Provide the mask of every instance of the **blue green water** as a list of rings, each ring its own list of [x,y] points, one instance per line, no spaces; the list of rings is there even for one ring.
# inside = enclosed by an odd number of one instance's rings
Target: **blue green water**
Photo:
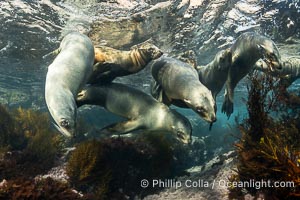
[[[51,58],[43,59],[42,56],[57,48],[60,40],[61,34],[66,26],[71,26],[62,16],[55,6],[62,6],[56,1],[50,1],[52,4],[45,4],[35,1],[10,1],[10,3],[4,1],[0,3],[0,12],[2,16],[0,19],[0,82],[0,102],[11,107],[18,107],[33,108],[43,112],[47,112],[44,96],[44,87],[47,70],[47,66],[52,62]],[[217,99],[217,105],[218,109],[217,116],[217,121],[214,125],[212,131],[208,131],[209,124],[205,122],[191,110],[175,108],[189,118],[193,126],[195,136],[220,136],[220,138],[233,131],[230,127],[235,127],[236,123],[235,118],[243,119],[247,114],[245,100],[247,98],[246,81],[242,81],[235,90],[235,98],[234,113],[228,121],[226,115],[220,112],[223,101],[223,90],[219,95]],[[92,109],[79,109],[79,117],[83,118],[89,123],[96,127],[100,128],[123,119],[94,106]],[[125,77],[120,81],[137,87],[149,94],[149,85],[150,75],[143,72],[132,76]],[[292,89],[299,88],[299,80],[293,84]],[[213,54],[205,55],[203,53],[202,57],[213,57]],[[67,9],[71,10],[71,7],[60,7],[60,9]],[[140,80],[145,81],[141,84]]]

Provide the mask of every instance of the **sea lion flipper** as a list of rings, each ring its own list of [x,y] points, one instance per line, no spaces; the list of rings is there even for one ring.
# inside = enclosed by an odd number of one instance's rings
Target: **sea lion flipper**
[[[106,62],[98,62],[94,64],[93,68],[93,72],[88,81],[89,84],[98,84],[109,83],[113,81],[119,74],[116,74],[117,69],[121,68],[120,67],[118,64]]]
[[[125,134],[135,130],[139,128],[140,126],[140,124],[138,120],[127,120],[129,121],[125,121],[117,123],[112,124],[103,128],[99,131],[102,134],[108,135],[117,134]]]
[[[87,90],[83,89],[79,91],[75,99],[76,104],[78,108],[85,104],[86,92],[86,91]]]
[[[160,102],[162,102],[162,97],[161,99],[162,91],[162,87],[158,82],[153,79],[151,83],[151,95]]]
[[[171,105],[172,100],[169,99],[162,88],[162,87],[159,83],[154,80],[151,83],[151,94],[154,98],[160,102],[161,102],[168,106]]]
[[[233,112],[233,103],[229,96],[228,92],[225,89],[225,94],[223,103],[222,108],[222,113],[225,113],[227,116],[228,118],[228,120]]]

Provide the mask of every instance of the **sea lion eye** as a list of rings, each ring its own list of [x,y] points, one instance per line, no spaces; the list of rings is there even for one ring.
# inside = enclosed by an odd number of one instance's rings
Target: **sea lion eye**
[[[183,135],[185,134],[181,131],[177,131],[177,137],[182,140],[184,140],[185,139]]]
[[[198,107],[196,108],[198,113],[205,113],[205,108],[203,107]]]
[[[70,124],[68,120],[64,119],[60,122],[60,126],[61,126],[65,128],[69,128],[70,126]]]

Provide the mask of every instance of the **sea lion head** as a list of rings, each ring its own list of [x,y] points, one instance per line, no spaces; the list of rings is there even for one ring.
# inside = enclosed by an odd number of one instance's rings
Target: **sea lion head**
[[[156,59],[163,55],[163,52],[158,47],[153,44],[151,39],[148,40],[142,43],[135,45],[130,48],[132,50],[137,50],[144,61],[145,62],[149,62],[151,60]]]
[[[187,144],[191,142],[192,134],[192,127],[190,121],[185,117],[177,112],[177,111],[170,109],[173,114],[174,115],[176,120],[173,120],[173,123],[171,127],[173,133],[175,133],[177,139],[182,142],[182,143]]]
[[[78,108],[86,104],[99,105],[103,105],[105,101],[105,98],[102,96],[106,95],[102,93],[103,89],[98,89],[98,87],[94,85],[90,85],[82,88],[82,89],[77,95],[76,100],[76,104]],[[102,88],[105,88],[105,86],[102,86]]]
[[[261,53],[263,56],[262,58],[265,63],[267,64],[271,71],[275,71],[279,70],[279,72],[282,68],[282,66],[280,54],[278,49],[272,40],[265,40],[262,44],[258,44],[258,48]]]
[[[184,102],[191,108],[202,118],[206,121],[210,123],[212,123],[216,121],[216,104],[214,99],[210,90],[208,90],[205,86],[201,84],[201,87],[195,88],[190,93],[187,98],[184,99]]]
[[[75,103],[75,101],[72,95],[68,96],[66,95],[62,95],[61,98],[56,99],[56,102],[54,102],[54,107],[50,106],[53,104],[50,104],[49,109],[50,112],[55,122],[55,126],[58,130],[62,134],[67,137],[75,137],[76,135],[76,123],[77,107]]]
[[[265,60],[260,59],[255,63],[254,68],[255,69],[260,70],[264,72],[268,72],[269,68],[269,66],[263,61]]]
[[[194,67],[195,69],[197,66],[197,60],[196,53],[192,50],[188,50],[184,52],[180,54],[179,53],[178,59]]]
[[[218,71],[222,71],[226,73],[229,69],[232,63],[232,54],[229,47],[228,49],[227,49],[223,50],[222,50],[217,53],[213,61],[213,65]]]

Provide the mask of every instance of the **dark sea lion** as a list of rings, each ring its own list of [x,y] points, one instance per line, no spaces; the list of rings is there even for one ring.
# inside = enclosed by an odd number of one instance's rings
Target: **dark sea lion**
[[[102,133],[109,134],[124,134],[139,129],[160,130],[170,131],[177,135],[175,136],[184,143],[187,143],[191,140],[192,128],[189,120],[174,110],[159,102],[152,97],[139,90],[117,83],[110,83],[103,85],[91,85],[86,87],[78,94],[77,101],[77,105],[80,106],[87,104],[98,105],[115,114],[128,119],[128,121],[113,124],[101,130]]]
[[[253,66],[259,59],[263,59],[273,70],[280,70],[281,66],[280,55],[278,49],[272,40],[266,37],[256,33],[245,33],[241,34],[230,48],[232,55],[232,65],[229,70],[228,75],[226,82],[225,95],[224,101],[222,107],[222,112],[227,114],[228,119],[233,112],[233,107],[234,89],[239,81],[244,77],[252,70],[253,70]]]
[[[75,135],[76,120],[77,108],[75,100],[77,94],[81,88],[86,82],[92,72],[94,59],[94,48],[90,39],[84,35],[76,32],[72,32],[65,36],[60,45],[59,49],[59,53],[52,63],[48,68],[45,87],[45,100],[50,113],[54,120],[59,131],[65,136],[70,137]]]
[[[153,96],[160,100],[168,105],[170,103],[181,107],[190,108],[193,110],[205,120],[212,123],[216,121],[215,108],[215,102],[212,96],[212,94],[199,80],[198,74],[195,68],[177,59],[164,56],[156,60],[151,63],[152,71],[152,75],[155,81],[151,92]]]
[[[136,73],[145,68],[145,67],[151,60],[159,58],[163,53],[160,49],[148,41],[143,42],[143,43],[133,46],[130,51],[123,51],[112,48],[105,46],[95,46],[95,63],[92,75],[88,82],[92,84],[97,83],[105,83],[110,82],[117,77],[124,76]]]
[[[202,66],[197,66],[196,69],[198,73],[200,82],[204,84],[212,93],[213,96],[215,100],[217,95],[221,90],[226,82],[229,69],[232,63],[232,55],[230,49],[225,49],[227,50],[222,50],[217,53],[212,61],[206,65]]]

